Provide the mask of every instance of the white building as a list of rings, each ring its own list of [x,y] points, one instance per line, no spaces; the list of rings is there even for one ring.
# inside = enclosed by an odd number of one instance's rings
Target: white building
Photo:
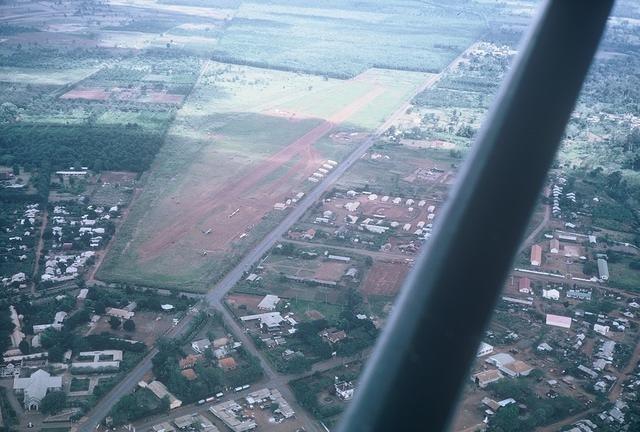
[[[278,303],[279,303],[280,299],[278,296],[269,294],[262,299],[258,305],[257,304],[258,309],[263,310],[271,311],[275,310]]]
[[[556,289],[552,289],[548,290],[543,289],[543,295],[542,293],[543,298],[553,300],[559,300],[560,296],[560,292]]]
[[[481,342],[477,353],[477,357],[481,357],[492,353],[494,348],[493,346],[484,342]]]
[[[609,279],[609,275],[608,264],[606,260],[600,257],[597,261],[598,270],[599,274],[599,278],[603,281],[607,281]]]
[[[28,378],[24,378],[14,377],[13,390],[23,394],[23,405],[26,410],[39,410],[41,401],[49,391],[57,391],[62,390],[62,377],[58,377],[52,376],[46,371],[39,369]]]

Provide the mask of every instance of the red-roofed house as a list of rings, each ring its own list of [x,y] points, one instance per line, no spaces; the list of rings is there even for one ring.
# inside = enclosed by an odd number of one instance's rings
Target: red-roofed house
[[[536,244],[532,246],[531,251],[530,262],[532,266],[540,266],[542,262],[542,248],[540,245]]]

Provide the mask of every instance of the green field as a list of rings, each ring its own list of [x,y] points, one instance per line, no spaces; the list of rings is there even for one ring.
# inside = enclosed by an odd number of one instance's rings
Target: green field
[[[385,2],[328,1],[311,8],[303,2],[292,0],[279,0],[275,2],[262,2],[242,3],[220,40],[215,52],[216,58],[229,61],[303,71],[339,77],[353,76],[370,67],[379,66],[387,68],[436,72],[443,68],[487,28],[486,16],[500,7],[466,2],[451,2],[444,7],[427,3],[401,0]]]

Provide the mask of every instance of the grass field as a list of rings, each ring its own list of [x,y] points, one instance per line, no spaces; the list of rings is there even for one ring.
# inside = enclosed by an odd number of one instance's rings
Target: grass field
[[[312,187],[306,179],[328,159],[339,160],[353,148],[354,143],[333,143],[329,134],[342,130],[372,130],[398,106],[419,83],[424,74],[386,71],[379,73],[381,79],[336,80],[294,73],[239,66],[210,63],[200,78],[200,83],[179,112],[146,182],[145,190],[133,208],[98,276],[105,280],[201,291],[220,276],[253,244],[274,226],[284,214],[273,210],[273,205]]]
[[[4,67],[0,67],[0,81],[16,83],[25,83],[33,85],[65,85],[79,80],[95,72],[99,68],[73,68],[61,70],[47,70],[45,69],[37,70],[29,68]]]

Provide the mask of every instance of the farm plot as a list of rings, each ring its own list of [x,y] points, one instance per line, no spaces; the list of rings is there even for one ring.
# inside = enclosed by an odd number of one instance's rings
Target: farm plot
[[[369,270],[366,277],[361,286],[361,290],[365,295],[390,296],[395,296],[398,292],[409,271],[409,267],[406,262],[394,261],[376,261]]]
[[[340,159],[355,145],[342,144],[337,151],[330,146],[330,134],[341,129],[368,131],[356,122],[352,122],[354,116],[371,106],[385,101],[390,93],[396,102],[398,93],[406,93],[417,86],[419,73],[409,80],[379,84],[352,80],[344,81],[277,71],[210,63],[203,72],[196,88],[180,111],[151,173],[145,190],[131,212],[130,220],[123,228],[122,242],[116,245],[100,276],[105,279],[201,291],[221,275],[253,244],[274,226],[282,218],[283,212],[274,210],[274,204],[285,202],[314,185],[308,179],[331,158]],[[303,105],[309,107],[322,107],[320,112],[299,112]],[[278,110],[296,115],[271,115]],[[380,120],[369,124],[377,126]]]
[[[280,2],[276,4],[258,1],[250,3],[242,3],[224,33],[214,54],[220,60],[314,73],[337,77],[352,77],[370,67],[379,66],[385,68],[437,72],[452,60],[482,32],[486,24],[478,15],[495,7],[485,5],[465,3],[464,7],[441,7],[436,5],[407,3],[398,1],[381,2],[323,2],[322,7],[308,7]]]

